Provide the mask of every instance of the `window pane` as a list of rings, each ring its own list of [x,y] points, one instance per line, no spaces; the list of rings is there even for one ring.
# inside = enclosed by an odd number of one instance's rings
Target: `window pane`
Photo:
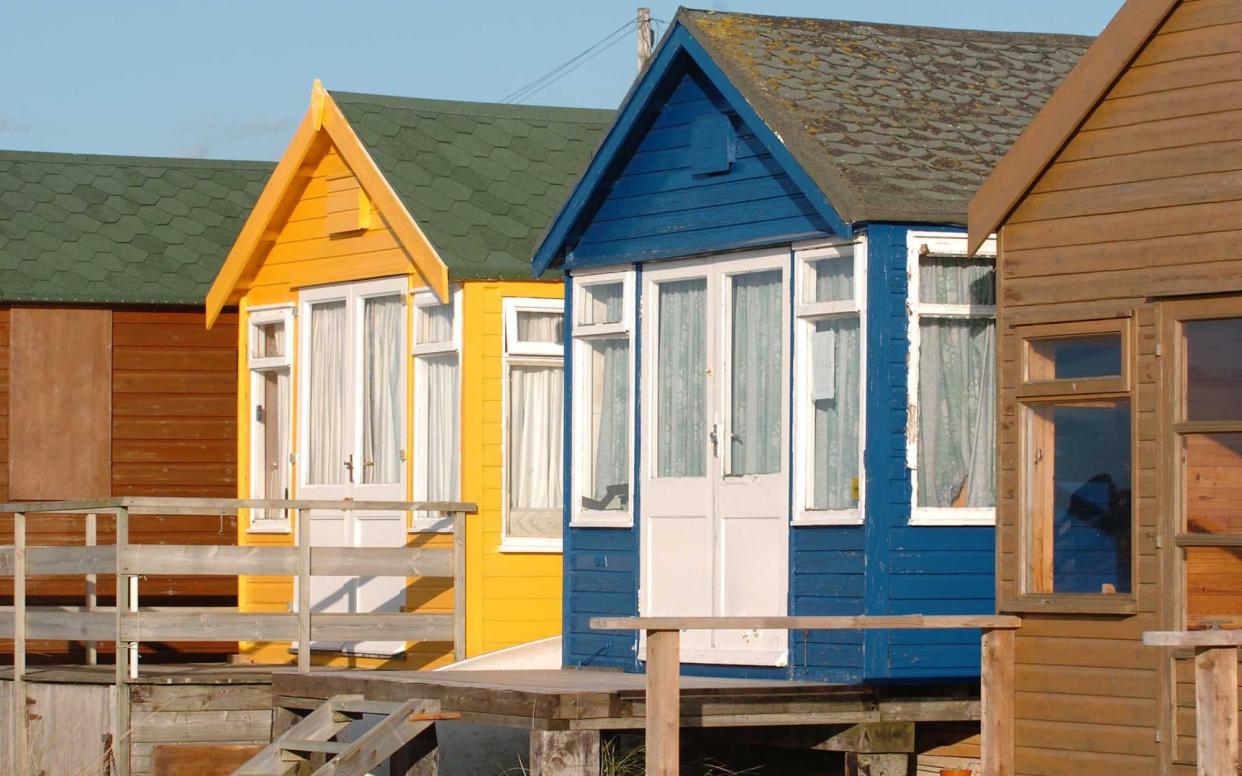
[[[459,469],[460,447],[458,439],[459,420],[458,389],[458,363],[456,354],[420,358],[418,372],[421,383],[416,386],[416,399],[420,404],[420,432],[419,449],[415,456],[416,466],[422,467],[423,492],[417,495],[420,500],[437,501],[457,501],[459,497]]]
[[[808,262],[809,278],[804,295],[804,301],[809,303],[818,302],[847,301],[854,299],[855,294],[854,281],[854,256],[848,256],[828,258]]]
[[[583,308],[580,312],[579,321],[582,325],[613,324],[621,322],[623,313],[624,286],[621,282],[584,285]]]
[[[1031,483],[1033,580],[1036,592],[1075,593],[1129,593],[1131,589],[1131,412],[1128,400],[1048,405],[1031,410],[1030,448],[1027,455],[1032,467]]]
[[[563,343],[563,314],[559,312],[517,311],[518,340],[522,342],[529,343],[552,343],[559,344]]]
[[[1100,335],[1031,340],[1029,347],[1028,381],[1038,381],[1114,377],[1122,375],[1122,345],[1120,334],[1102,334]]]
[[[365,484],[400,483],[401,466],[400,453],[402,436],[401,423],[401,408],[404,397],[400,393],[402,360],[401,337],[403,322],[401,298],[396,295],[364,299],[363,407],[363,456],[361,482]]]
[[[657,477],[701,477],[706,473],[706,278],[682,280],[658,285],[657,390]]]
[[[919,286],[920,302],[930,304],[971,305],[995,305],[995,273],[994,260],[990,257],[946,257],[928,256],[920,259]]]
[[[1242,420],[1242,392],[1237,389],[1242,383],[1242,359],[1237,358],[1242,345],[1242,319],[1230,319],[1192,321],[1184,324],[1187,354],[1186,397],[1186,419],[1194,421],[1205,420]]]
[[[453,336],[453,304],[443,304],[441,305],[415,306],[415,343],[421,345],[440,343],[451,343]]]
[[[1184,483],[1187,530],[1191,532],[1217,534],[1242,533],[1242,509],[1239,503],[1239,486],[1242,482],[1242,433],[1187,434],[1184,438]]]
[[[856,509],[859,501],[859,426],[861,401],[860,325],[857,317],[817,321],[814,325],[811,344],[812,374],[810,381],[814,431],[814,447],[810,481],[809,508],[819,510]]]
[[[581,508],[588,510],[628,510],[631,465],[629,447],[630,412],[629,341],[624,339],[610,339],[587,342],[589,378],[585,406],[590,409],[589,432],[585,450],[581,451],[583,478]]]
[[[284,321],[270,321],[272,322],[254,324],[251,355],[254,358],[268,358],[284,356]]]
[[[508,535],[512,537],[539,538],[559,538],[561,534],[563,395],[561,366],[515,366],[510,366],[509,403],[510,438],[508,462],[509,516]]]
[[[346,387],[346,381],[351,371],[347,366],[344,354],[346,342],[347,315],[345,301],[334,301],[312,305],[310,314],[309,415],[315,422],[306,424],[308,431],[307,481],[312,484],[334,484],[347,482],[343,433]]]
[[[289,415],[288,376],[280,371],[269,370],[255,373],[254,388],[255,393],[252,434],[255,447],[256,465],[251,486],[252,497],[260,499],[288,499]],[[267,513],[263,510],[254,510],[252,519],[279,519],[284,517],[283,511],[277,510]]]
[[[782,397],[784,392],[782,358],[782,270],[773,270],[734,276],[731,281],[732,322],[731,405],[729,432],[730,446],[729,475],[754,475],[778,472],[781,467]]]
[[[995,423],[995,322],[991,319],[924,318],[920,322],[918,422],[918,505],[928,507],[993,507],[995,503],[994,429]]]

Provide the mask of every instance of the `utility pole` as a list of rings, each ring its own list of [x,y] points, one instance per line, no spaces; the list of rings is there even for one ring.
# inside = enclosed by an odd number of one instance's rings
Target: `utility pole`
[[[654,35],[650,8],[640,6],[637,11],[637,64],[638,70],[640,73],[653,52],[654,45]]]

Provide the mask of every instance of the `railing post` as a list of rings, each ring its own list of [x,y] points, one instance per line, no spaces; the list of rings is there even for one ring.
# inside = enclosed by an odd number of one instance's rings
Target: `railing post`
[[[1010,629],[984,629],[982,637],[981,706],[982,772],[984,776],[1012,776],[1014,771],[1014,698],[1015,631]]]
[[[453,615],[454,633],[454,662],[466,659],[466,607],[466,563],[465,540],[466,520],[463,512],[455,512],[453,518],[454,585],[454,610]]]
[[[130,589],[128,575],[123,573],[129,551],[129,511],[125,506],[114,509],[116,538],[115,615],[116,630],[115,639],[115,680],[116,690],[115,713],[115,730],[113,736],[113,751],[116,763],[116,776],[129,776],[131,743],[130,730],[130,701],[128,685],[130,676],[129,662],[130,650],[125,638],[123,626],[130,613]]]
[[[1196,733],[1197,773],[1201,776],[1238,773],[1239,760],[1238,707],[1238,661],[1237,646],[1195,648]]]
[[[311,658],[311,599],[310,582],[311,550],[309,520],[309,509],[297,509],[297,531],[296,535],[297,549],[298,640],[297,667],[298,672],[305,673],[310,672]]]
[[[14,666],[13,670],[14,774],[26,774],[28,764],[27,707],[24,677],[26,667],[26,513],[14,513],[14,603],[13,614]]]
[[[97,605],[97,575],[89,572],[86,576],[85,604],[88,612],[95,612]],[[90,547],[97,546],[97,513],[88,513],[86,517],[85,534],[85,546]],[[86,661],[88,665],[96,665],[98,661],[98,654],[96,642],[88,640],[85,644],[86,654]]]
[[[680,698],[679,682],[680,664],[680,632],[676,630],[647,630],[646,647],[647,654],[646,675],[646,776],[679,776]]]

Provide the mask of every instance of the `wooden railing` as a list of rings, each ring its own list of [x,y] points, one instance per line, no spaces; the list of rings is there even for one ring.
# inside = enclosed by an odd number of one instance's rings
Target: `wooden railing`
[[[671,617],[592,617],[591,628],[598,630],[640,630],[646,633],[646,775],[651,776],[677,776],[680,772],[680,632],[684,630],[799,630],[982,629],[981,735],[983,776],[1013,776],[1014,739],[1014,632],[1021,624],[1020,618],[1009,616],[906,616]]]
[[[1143,643],[1150,646],[1178,648],[1193,648],[1195,653],[1196,772],[1202,776],[1239,773],[1238,692],[1238,649],[1242,644],[1242,630],[1197,630],[1193,631],[1152,631],[1143,633]]]
[[[86,641],[88,662],[96,662],[96,642],[114,642],[117,694],[114,745],[117,776],[129,775],[129,696],[125,684],[138,677],[138,645],[145,641],[297,641],[297,671],[310,671],[311,642],[376,640],[453,642],[455,658],[464,657],[465,601],[464,519],[477,508],[469,503],[330,500],[268,500],[126,497],[94,500],[0,504],[0,513],[14,513],[14,544],[0,547],[0,576],[13,579],[13,606],[0,608],[0,638],[13,638],[14,773],[24,774],[28,760],[24,679],[27,667],[27,639]],[[137,578],[149,574],[195,576],[289,576],[296,579],[296,598],[289,613],[256,613],[216,607],[139,607]],[[454,606],[453,614],[403,613],[312,613],[311,576],[445,577],[453,582]],[[434,512],[453,516],[453,547],[312,547],[307,540],[311,510],[351,511]],[[132,544],[129,539],[131,515],[191,516],[234,515],[243,508],[282,511],[293,514],[290,546]],[[27,546],[27,516],[38,513],[86,515],[84,546]],[[86,600],[82,607],[28,607],[27,580],[32,575],[86,577]],[[99,574],[115,574],[115,607],[98,607],[96,585]],[[98,515],[115,515],[115,542],[109,546],[96,544]]]

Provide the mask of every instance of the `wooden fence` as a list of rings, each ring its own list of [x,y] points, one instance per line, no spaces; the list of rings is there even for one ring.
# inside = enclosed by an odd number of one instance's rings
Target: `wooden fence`
[[[902,616],[791,616],[765,617],[592,617],[591,628],[598,630],[644,630],[646,637],[646,775],[651,776],[677,776],[680,772],[680,631],[685,630],[861,630],[982,628],[981,732],[983,776],[1012,776],[1014,751],[1014,631],[1022,624],[1019,617],[996,615],[931,616],[906,615]]]
[[[204,499],[194,498],[127,497],[96,500],[0,504],[0,513],[14,513],[14,545],[0,546],[0,577],[13,577],[13,606],[0,608],[0,637],[14,640],[13,695],[14,745],[12,772],[25,775],[28,761],[24,678],[27,639],[85,641],[88,662],[96,662],[95,642],[114,642],[117,694],[114,749],[117,776],[128,776],[130,713],[126,684],[138,675],[138,643],[145,641],[297,641],[297,671],[310,671],[310,644],[315,640],[338,641],[384,640],[453,642],[455,658],[464,658],[465,598],[464,515],[477,511],[473,504],[450,502]],[[175,607],[139,607],[137,578],[147,574],[201,576],[272,575],[296,578],[294,610],[286,613],[251,613],[229,608]],[[310,579],[314,576],[380,576],[452,578],[455,604],[453,614],[399,613],[312,613]],[[243,509],[281,510],[294,515],[291,546],[269,546],[130,544],[130,515],[232,515]],[[311,510],[433,512],[453,515],[453,548],[311,546],[307,540]],[[27,546],[26,537],[27,516],[38,513],[86,515],[84,546]],[[33,575],[86,577],[85,605],[78,607],[30,607],[26,600],[27,579]],[[115,607],[103,607],[96,604],[96,583],[99,574],[116,574]],[[97,545],[96,520],[101,513],[115,515],[115,544]]]

